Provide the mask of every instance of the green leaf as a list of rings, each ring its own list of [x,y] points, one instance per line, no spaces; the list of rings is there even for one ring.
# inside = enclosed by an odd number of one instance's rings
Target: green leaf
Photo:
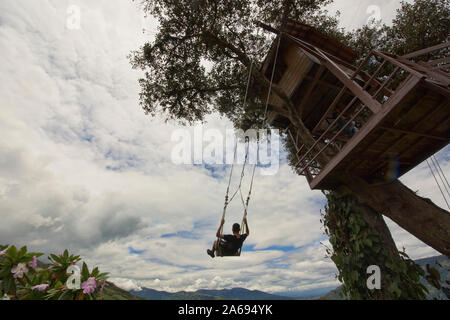
[[[18,254],[17,248],[15,246],[11,246],[11,248],[10,246],[7,252],[7,256],[11,258],[14,262],[17,258]]]
[[[23,258],[25,255],[27,251],[27,247],[25,246],[23,246],[19,251],[17,256],[17,260],[18,258],[19,260]]]
[[[70,299],[73,292],[70,290],[64,290],[62,294],[59,296],[58,300],[73,300],[71,299]]]
[[[100,274],[96,277],[97,281],[102,281],[107,279],[109,274],[110,273],[102,273]]]
[[[87,266],[85,262],[83,262],[82,269],[81,273],[83,280],[87,280],[89,277],[89,271]]]
[[[0,270],[0,278],[1,278],[8,276],[11,272],[11,268],[12,267],[8,266],[3,268]]]
[[[58,257],[58,256],[54,254],[50,254],[50,257],[48,257],[52,259],[49,259],[55,262],[61,263],[60,257]]]
[[[369,238],[365,238],[363,241],[366,246],[371,247],[372,245],[372,240]]]
[[[95,267],[92,272],[91,275],[93,277],[97,277],[99,275],[99,271],[98,267]]]
[[[392,282],[389,287],[389,291],[393,294],[395,294],[397,298],[400,297],[401,293],[401,290],[400,290],[395,282]]]

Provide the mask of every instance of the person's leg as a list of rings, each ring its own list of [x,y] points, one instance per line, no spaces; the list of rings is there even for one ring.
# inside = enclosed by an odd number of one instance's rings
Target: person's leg
[[[211,251],[210,249],[207,249],[207,254],[213,258],[215,257],[214,252],[216,248],[217,244],[217,241],[214,241]]]

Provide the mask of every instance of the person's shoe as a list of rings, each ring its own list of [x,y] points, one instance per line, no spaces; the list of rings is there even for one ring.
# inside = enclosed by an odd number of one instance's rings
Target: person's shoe
[[[207,254],[213,258],[215,257],[214,252],[212,250],[208,249],[207,250]]]

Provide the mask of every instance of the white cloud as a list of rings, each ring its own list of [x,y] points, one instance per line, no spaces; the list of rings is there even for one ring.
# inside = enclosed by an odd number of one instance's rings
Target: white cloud
[[[138,286],[135,282],[129,279],[117,278],[111,278],[107,280],[110,281],[120,288],[124,290],[131,291],[131,290],[140,291],[142,290],[142,288]]]
[[[350,31],[359,28],[365,23],[369,23],[372,18],[376,18],[376,20],[382,20],[383,23],[390,24],[395,17],[397,8],[398,10],[401,6],[401,1],[395,0],[360,0],[356,1],[342,0],[333,0],[335,1],[326,7],[333,16],[338,10],[340,13],[340,26]],[[411,3],[414,0],[406,0],[405,2]]]

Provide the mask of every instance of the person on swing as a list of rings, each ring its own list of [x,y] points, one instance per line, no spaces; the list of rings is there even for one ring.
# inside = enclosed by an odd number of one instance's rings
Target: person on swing
[[[220,241],[215,240],[211,250],[207,248],[207,254],[213,258],[215,257],[214,251],[221,250],[221,256],[234,256],[238,255],[239,251],[243,244],[243,243],[249,234],[249,230],[246,217],[243,219],[246,229],[246,233],[241,235],[240,232],[240,225],[237,223],[233,224],[232,230],[233,234],[231,235],[224,235],[220,233],[221,230],[226,220],[222,219],[221,224],[217,230],[216,237],[220,239]]]

